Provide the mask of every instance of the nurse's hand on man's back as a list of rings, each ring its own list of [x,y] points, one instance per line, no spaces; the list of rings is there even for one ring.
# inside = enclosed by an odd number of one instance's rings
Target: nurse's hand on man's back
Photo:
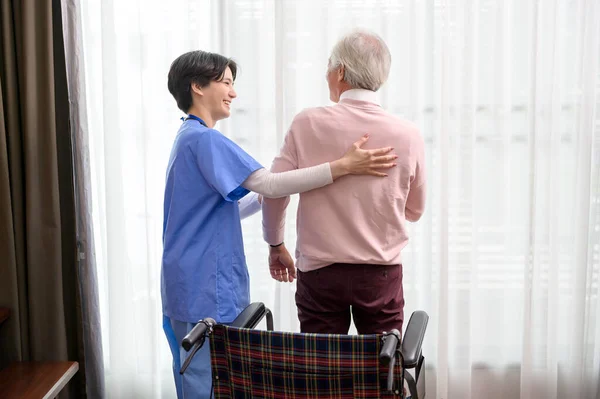
[[[363,175],[370,175],[382,177],[388,176],[382,170],[391,168],[396,166],[395,160],[399,156],[390,153],[394,147],[386,147],[366,150],[361,148],[369,139],[369,135],[366,134],[355,142],[342,158],[330,163],[331,172],[333,180],[348,174]]]
[[[296,271],[293,259],[284,244],[282,244],[276,247],[270,247],[269,256],[269,267],[272,278],[281,282],[293,282],[296,277]]]

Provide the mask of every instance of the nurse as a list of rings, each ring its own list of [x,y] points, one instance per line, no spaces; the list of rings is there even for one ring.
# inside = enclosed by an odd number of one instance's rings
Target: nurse
[[[270,198],[281,197],[322,187],[347,174],[367,174],[385,177],[383,170],[394,166],[395,156],[389,153],[392,149],[363,150],[359,147],[368,140],[366,136],[357,141],[343,157],[337,160],[308,168],[281,173],[271,173],[238,146],[214,128],[216,122],[230,116],[231,103],[236,97],[234,86],[237,69],[235,62],[221,55],[202,51],[193,51],[181,55],[172,63],[168,76],[168,89],[175,99],[180,110],[187,114],[174,141],[167,169],[164,199],[163,248],[161,278],[161,289],[163,316],[163,326],[173,357],[173,370],[178,398],[209,398],[211,390],[211,373],[208,343],[198,352],[183,377],[178,372],[188,353],[181,348],[182,339],[200,319],[211,317],[222,323],[230,323],[250,303],[248,271],[243,247],[239,201],[251,191]]]

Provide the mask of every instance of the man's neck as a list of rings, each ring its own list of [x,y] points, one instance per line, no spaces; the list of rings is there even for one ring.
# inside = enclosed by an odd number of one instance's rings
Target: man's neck
[[[209,128],[213,128],[215,126],[216,122],[211,116],[210,114],[205,108],[198,104],[194,104],[188,111],[188,114],[191,114],[196,116],[202,119],[206,124]]]
[[[340,88],[339,94],[339,98],[341,98],[342,94],[347,91],[352,89],[352,87],[344,82],[342,83],[344,83]]]

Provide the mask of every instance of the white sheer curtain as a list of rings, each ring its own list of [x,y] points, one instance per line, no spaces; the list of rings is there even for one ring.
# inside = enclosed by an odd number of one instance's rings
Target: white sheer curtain
[[[342,33],[357,25],[375,30],[388,42],[393,58],[390,79],[380,94],[384,108],[419,123],[427,144],[429,201],[424,218],[413,226],[404,258],[407,316],[413,309],[425,309],[431,317],[424,348],[427,363],[428,398],[599,398],[600,370],[600,117],[600,3],[596,0],[317,0],[145,1],[81,0],[94,202],[94,213],[108,398],[165,398],[174,396],[168,348],[161,327],[159,284],[163,187],[166,162],[181,116],[165,85],[170,62],[186,50],[203,49],[233,56],[241,65],[232,117],[216,126],[266,165],[270,164],[294,115],[303,108],[329,104],[324,72],[331,46]],[[252,299],[262,301],[274,310],[278,329],[298,330],[292,285],[277,285],[268,275],[259,215],[243,222],[245,243],[252,284]],[[293,247],[296,215],[291,205],[285,240]]]

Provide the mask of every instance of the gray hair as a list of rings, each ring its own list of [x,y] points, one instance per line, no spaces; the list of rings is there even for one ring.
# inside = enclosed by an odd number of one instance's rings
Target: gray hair
[[[344,67],[344,79],[352,88],[359,88],[376,91],[384,84],[388,77],[391,63],[391,56],[388,47],[381,37],[374,33],[364,30],[355,30],[344,36],[335,44],[330,57],[329,71],[334,70],[342,66]]]

